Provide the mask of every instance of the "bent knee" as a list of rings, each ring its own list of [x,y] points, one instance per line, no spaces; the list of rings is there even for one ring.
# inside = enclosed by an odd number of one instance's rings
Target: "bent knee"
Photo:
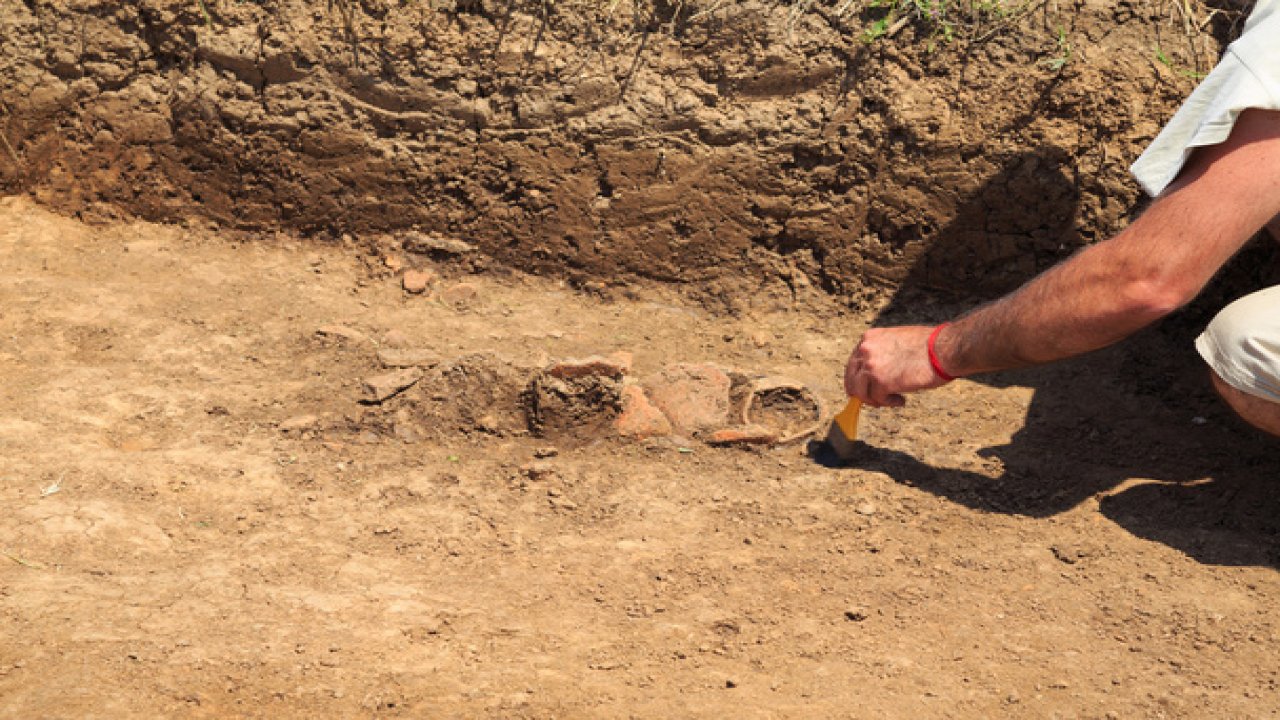
[[[1244,297],[1225,307],[1212,321],[1196,341],[1196,347],[1204,359],[1223,382],[1244,393],[1275,402],[1280,402],[1280,287],[1274,287]]]

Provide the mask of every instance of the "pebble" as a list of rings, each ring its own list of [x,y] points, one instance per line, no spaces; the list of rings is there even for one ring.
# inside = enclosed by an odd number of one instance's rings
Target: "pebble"
[[[416,368],[406,368],[367,377],[362,380],[362,387],[368,401],[378,403],[382,402],[410,387],[422,377],[421,371]]]
[[[856,606],[845,610],[844,617],[848,620],[854,622],[860,622],[867,619],[869,616],[867,609],[860,606]]]
[[[877,507],[869,501],[864,500],[855,506],[855,512],[861,515],[868,516],[874,515],[877,511]]]
[[[405,291],[411,294],[420,294],[426,291],[434,279],[433,275],[427,271],[411,269],[406,271],[402,278],[402,286]]]

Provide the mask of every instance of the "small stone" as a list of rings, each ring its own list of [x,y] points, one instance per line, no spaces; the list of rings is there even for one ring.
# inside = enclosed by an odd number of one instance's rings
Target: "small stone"
[[[1050,550],[1056,559],[1068,565],[1073,565],[1084,559],[1090,555],[1089,550],[1082,546],[1078,546],[1067,543],[1061,543],[1050,546]]]
[[[638,439],[671,435],[672,425],[666,416],[650,402],[643,389],[636,385],[629,385],[622,388],[620,398],[622,411],[614,421],[614,429],[620,436]]]
[[[855,512],[861,515],[868,516],[874,515],[877,511],[877,507],[872,502],[864,500],[864,501],[858,503],[855,508]]]
[[[473,252],[477,249],[472,245],[463,241],[414,231],[403,234],[402,243],[405,249],[412,252],[436,255],[463,255]]]
[[[1204,425],[1208,423],[1208,421],[1205,417],[1201,416],[1195,416],[1191,419],[1191,423],[1197,425]]]
[[[770,344],[773,338],[771,334],[764,331],[758,331],[751,333],[750,338],[753,345],[757,348],[763,348]]]
[[[456,307],[462,307],[474,301],[477,297],[479,293],[478,289],[474,284],[468,283],[461,283],[445,290],[441,295],[441,299],[447,304]]]
[[[383,262],[386,267],[393,272],[398,272],[405,267],[405,260],[398,254],[392,254],[384,255]]]
[[[434,278],[429,271],[411,269],[406,271],[402,278],[402,286],[405,291],[411,294],[421,294],[427,290]]]
[[[359,331],[344,325],[336,324],[318,327],[316,331],[317,335],[328,338],[333,338],[353,342],[362,342],[367,340],[367,337]]]
[[[535,449],[533,453],[534,457],[539,459],[543,459],[557,456],[559,452],[558,448],[551,446],[543,446]]]
[[[725,681],[725,687],[728,689],[733,689],[738,687],[738,682],[734,679],[728,677]]]
[[[590,376],[600,376],[614,378],[621,378],[630,372],[632,361],[632,356],[631,352],[619,351],[603,357],[594,355],[580,360],[567,360],[554,364],[546,370],[547,374],[557,378],[566,379],[572,379]]]
[[[767,445],[776,442],[778,438],[776,434],[767,428],[759,425],[748,425],[717,430],[705,438],[710,445]]]
[[[384,349],[377,352],[378,361],[386,368],[421,368],[434,367],[440,363],[439,355],[429,350],[421,349]]]
[[[728,420],[731,380],[720,368],[709,364],[677,364],[664,368],[644,381],[644,389],[650,400],[667,417],[676,433],[683,435],[724,426]]]
[[[377,403],[383,402],[415,384],[423,376],[418,368],[405,368],[368,377],[361,382],[367,401]]]
[[[854,622],[860,622],[865,620],[869,617],[867,609],[860,606],[856,606],[848,609],[843,613],[846,620]]]
[[[398,329],[390,329],[382,337],[381,343],[384,347],[395,348],[404,348],[408,347],[410,343],[406,334]]]
[[[296,432],[312,428],[318,423],[320,418],[316,415],[312,414],[304,414],[289,418],[279,423],[278,428],[284,432]]]

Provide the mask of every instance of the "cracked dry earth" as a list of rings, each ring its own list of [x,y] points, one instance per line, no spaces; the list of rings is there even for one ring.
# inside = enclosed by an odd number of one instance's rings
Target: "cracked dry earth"
[[[362,385],[387,337],[444,358],[495,352],[516,367],[540,367],[551,359],[631,351],[638,372],[675,362],[716,362],[799,379],[832,404],[849,341],[873,319],[790,306],[733,318],[710,316],[657,287],[606,302],[539,279],[492,271],[469,277],[447,263],[431,269],[444,291],[466,281],[475,295],[452,305],[433,292],[413,295],[354,248],[231,238],[144,223],[91,228],[10,197],[0,204],[0,717],[26,718],[141,717],[988,717],[1264,717],[1278,708],[1275,661],[1279,648],[1272,447],[1239,431],[1198,391],[1177,391],[1182,404],[1125,379],[1133,361],[1123,349],[1043,372],[952,384],[898,412],[866,414],[864,459],[845,469],[814,464],[801,447],[719,448],[673,439],[560,442],[529,436],[512,418],[470,425],[419,418],[413,433],[395,432],[396,406],[361,406]],[[315,332],[337,323],[369,339],[337,342]]]

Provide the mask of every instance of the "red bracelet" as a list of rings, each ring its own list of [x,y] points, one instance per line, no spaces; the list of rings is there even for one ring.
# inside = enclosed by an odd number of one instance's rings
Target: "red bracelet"
[[[943,367],[937,355],[935,348],[936,339],[942,330],[950,324],[945,322],[935,327],[928,338],[927,345],[928,357],[931,365],[935,373],[945,381],[950,382],[956,378],[948,373]]]

